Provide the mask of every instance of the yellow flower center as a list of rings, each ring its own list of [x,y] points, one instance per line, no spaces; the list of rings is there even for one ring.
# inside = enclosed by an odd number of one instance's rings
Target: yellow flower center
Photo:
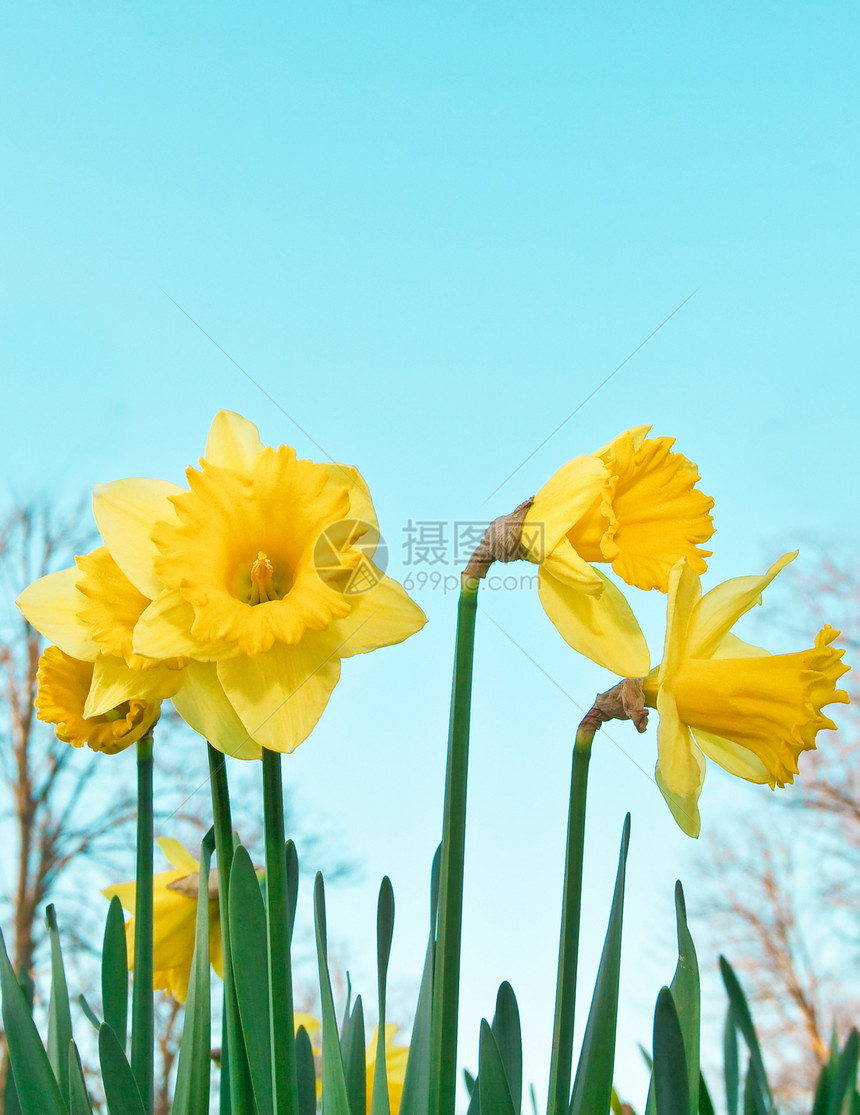
[[[274,569],[265,552],[259,551],[251,569],[251,590],[249,604],[254,605],[280,598],[275,589],[273,578]]]

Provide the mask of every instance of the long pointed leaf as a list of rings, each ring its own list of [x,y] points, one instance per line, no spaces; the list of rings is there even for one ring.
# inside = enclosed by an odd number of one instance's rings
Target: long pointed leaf
[[[210,1088],[211,1015],[210,982],[209,920],[210,904],[208,891],[211,856],[214,849],[214,829],[210,829],[202,843],[196,916],[195,941],[177,1070],[172,1115],[208,1115]]]
[[[316,1115],[317,1108],[316,1079],[313,1051],[309,1036],[304,1026],[300,1025],[296,1035],[296,1054],[298,1097],[298,1115]]]
[[[724,1075],[727,1111],[727,1115],[737,1115],[738,1109],[740,1080],[738,1046],[737,1035],[731,1003],[728,1005],[723,1036],[724,1066]]]
[[[479,1054],[479,1074],[477,1080],[477,1088],[479,1092],[481,1111],[490,1115],[516,1115],[500,1053],[491,1028],[486,1021],[482,1019],[480,1031]]]
[[[700,1049],[700,986],[698,965],[695,947],[688,929],[684,896],[681,883],[677,881],[675,891],[676,918],[678,947],[678,962],[670,988],[683,1038],[689,1089],[689,1110],[695,1113],[698,1104],[700,1081],[699,1061]]]
[[[366,1036],[362,998],[358,994],[353,1010],[342,1030],[341,1043],[345,1077],[352,1115],[365,1115],[367,1108],[366,1087],[367,1089],[365,1040]]]
[[[53,905],[48,905],[46,912],[46,920],[50,941],[51,963],[51,989],[49,1007],[48,1036],[48,1054],[61,1094],[65,1096],[69,1096],[69,1047],[72,1040],[72,1027],[68,993],[55,909]]]
[[[655,1011],[653,1041],[654,1058],[653,1081],[657,1115],[691,1115],[687,1068],[683,1037],[676,1007],[671,991],[664,986],[659,993]]]
[[[412,1032],[400,1108],[400,1115],[426,1115],[429,1108],[429,1092],[431,1053],[431,1016],[433,1001],[433,986],[440,858],[441,845],[435,854],[431,870],[430,930]]]
[[[104,1021],[110,1025],[124,1049],[127,1041],[129,984],[126,932],[121,902],[115,895],[111,900],[106,919],[103,943],[101,971],[101,985]]]
[[[325,911],[324,885],[322,874],[316,873],[314,897],[315,905],[315,927],[323,1026],[322,1049],[322,1094],[323,1115],[351,1115],[346,1083],[327,959],[327,941]]]
[[[495,1013],[491,1027],[501,1059],[515,1111],[520,1112],[522,1102],[522,1040],[520,1018],[516,998],[510,984],[505,980],[500,986],[497,995]]]
[[[858,1063],[858,1032],[853,1028],[838,1059],[838,1067],[831,1086],[830,1099],[828,1107],[828,1115],[839,1115],[844,1099],[849,1088],[856,1087],[856,1083]]]
[[[589,1115],[593,1112],[609,1112],[613,1077],[616,1034],[625,876],[630,833],[630,814],[624,823],[616,881],[608,927],[574,1083],[570,1112],[574,1115]]]
[[[261,1115],[273,1115],[273,1071],[269,1003],[269,967],[267,959],[267,939],[266,912],[258,879],[247,850],[240,846],[235,849],[230,878],[229,901],[230,932],[234,978],[241,1022],[256,1104]]]
[[[70,1040],[68,1054],[69,1098],[68,1104],[70,1115],[92,1115],[92,1108],[87,1094],[81,1061],[75,1042]]]
[[[0,931],[0,992],[2,996],[2,1014],[11,1065],[22,1115],[68,1115],[66,1106],[31,1014],[26,998],[9,960],[3,936]]]
[[[394,898],[390,879],[385,875],[380,885],[377,916],[378,1012],[379,1018],[375,1056],[373,1087],[371,1102],[371,1115],[390,1115],[387,1075],[386,1052],[386,992],[387,974],[393,933],[394,915]]]
[[[735,1024],[742,1034],[749,1050],[752,1069],[756,1084],[766,1111],[772,1109],[773,1101],[757,1037],[749,1008],[740,984],[729,962],[722,955],[719,959],[721,974],[731,1005]]]
[[[135,1077],[116,1036],[109,1024],[103,1023],[99,1031],[99,1057],[103,1082],[109,1115],[146,1115],[144,1104]]]

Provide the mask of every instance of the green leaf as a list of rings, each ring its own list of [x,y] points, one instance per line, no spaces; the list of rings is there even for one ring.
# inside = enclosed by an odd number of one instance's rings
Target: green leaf
[[[753,1057],[750,1055],[744,1089],[744,1115],[767,1115],[768,1109],[767,1102],[762,1092],[757,1077]]]
[[[77,1001],[84,1015],[97,1032],[100,1027],[101,1022],[91,1008],[83,994],[79,994]]]
[[[699,1095],[698,1099],[699,1115],[715,1115],[715,1111],[712,1100],[703,1075],[700,1072],[699,1083]]]
[[[481,1111],[498,1115],[516,1115],[499,1049],[491,1027],[482,1019],[480,1031],[479,1052],[479,1072],[477,1080]]]
[[[297,906],[299,879],[299,864],[296,847],[291,839],[286,841],[285,847],[286,855],[286,871],[289,923],[289,935],[292,939]]]
[[[380,886],[377,915],[378,1010],[379,1017],[371,1103],[371,1115],[390,1115],[387,1075],[385,1028],[386,1024],[386,992],[387,974],[393,933],[394,915],[394,897],[390,879],[384,875]]]
[[[22,1115],[68,1115],[66,1106],[31,1014],[29,1005],[8,958],[4,939],[0,931],[0,992],[2,996],[2,1014],[11,1065]]]
[[[683,1039],[688,1076],[690,1111],[695,1113],[698,1104],[700,1084],[699,1058],[700,1052],[700,982],[696,952],[693,941],[688,929],[684,896],[681,883],[676,881],[675,897],[678,950],[679,957],[675,973],[670,987]]]
[[[230,933],[234,979],[241,1023],[256,1103],[261,1115],[273,1115],[273,1074],[269,1003],[269,980],[267,950],[266,910],[256,873],[247,850],[240,845],[234,851],[229,888]]]
[[[590,1115],[594,1112],[609,1112],[614,1068],[625,876],[630,833],[630,814],[624,823],[618,867],[609,922],[574,1083],[570,1112],[574,1115]]]
[[[730,1001],[735,1024],[743,1036],[749,1050],[751,1067],[757,1089],[766,1112],[773,1108],[773,1102],[755,1029],[746,999],[733,970],[725,957],[721,956],[719,961],[722,978]]]
[[[683,1036],[674,999],[670,990],[664,986],[658,995],[655,1012],[653,1039],[654,1060],[653,1081],[657,1115],[690,1115],[691,1111],[688,1084],[688,1076]]]
[[[146,1115],[139,1089],[124,1052],[112,1028],[104,1022],[99,1031],[99,1057],[105,1094],[110,1115]]]
[[[517,1002],[511,985],[505,980],[500,986],[497,995],[495,1013],[491,1027],[501,1059],[515,1111],[520,1112],[522,1101],[522,1043],[520,1019]]]
[[[856,1086],[858,1062],[858,1031],[853,1028],[834,1067],[835,1071],[831,1088],[827,1115],[839,1115],[847,1092]]]
[[[92,1108],[87,1094],[81,1061],[76,1045],[73,1040],[69,1042],[68,1055],[69,1101],[69,1115],[92,1115]]]
[[[431,870],[430,930],[410,1043],[400,1109],[400,1115],[426,1115],[429,1108],[429,1095],[431,1052],[431,1016],[433,1001],[433,988],[436,922],[439,882],[441,846],[436,851]]]
[[[101,974],[101,984],[104,1019],[112,1028],[123,1049],[127,1041],[129,976],[126,932],[121,902],[115,895],[111,900],[106,920],[103,942]]]
[[[316,1115],[317,1107],[316,1084],[316,1075],[312,1045],[308,1033],[304,1026],[300,1024],[296,1036],[296,1055],[298,1094],[298,1115]]]
[[[203,841],[201,851],[195,933],[195,944],[189,982],[172,1109],[172,1115],[209,1115],[210,1077],[211,1025],[209,926],[210,899],[208,894],[211,856],[214,850],[214,829],[210,829]]]
[[[315,929],[323,1025],[322,1050],[322,1105],[323,1115],[351,1115],[338,1032],[330,978],[327,961],[327,946],[324,887],[322,875],[318,872],[315,879],[314,899],[315,911]]]
[[[724,1064],[724,1074],[727,1110],[727,1115],[737,1115],[739,1096],[739,1061],[737,1035],[731,1003],[727,1010],[723,1036]]]
[[[358,995],[354,1007],[342,1030],[341,1043],[345,1079],[352,1115],[366,1115],[366,1034],[362,998]]]
[[[72,1027],[67,984],[64,969],[55,908],[50,904],[46,910],[46,922],[50,940],[51,966],[51,987],[49,1007],[47,1052],[51,1065],[62,1095],[69,1096],[69,1047],[72,1040]]]

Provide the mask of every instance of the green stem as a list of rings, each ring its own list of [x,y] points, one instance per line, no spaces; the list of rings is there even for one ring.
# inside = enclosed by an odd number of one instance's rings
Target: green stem
[[[229,1089],[233,1115],[250,1115],[253,1111],[252,1086],[242,1032],[234,981],[229,918],[229,880],[233,857],[233,833],[225,756],[207,743],[213,808],[218,875],[219,907],[222,943],[224,981],[224,1026],[227,1037],[227,1070],[229,1074]],[[222,1063],[222,1075],[225,1068]]]
[[[281,758],[280,753],[263,748],[263,782],[269,963],[269,986],[273,1075],[275,1110],[285,1114],[298,1112],[298,1091],[295,1052],[291,966],[291,936],[287,874]]]
[[[133,1000],[132,1007],[131,1066],[147,1115],[153,1111],[154,1078],[153,963],[153,738],[151,730],[137,742],[137,860],[135,906]]]
[[[595,729],[579,727],[573,753],[558,968],[548,1102],[548,1115],[567,1115],[570,1106],[577,968],[581,913],[583,857],[588,769]]]
[[[469,735],[472,677],[478,582],[470,579],[463,582],[459,599],[454,671],[450,717],[441,856],[438,929],[434,983],[431,1040],[430,1115],[453,1115],[455,1107],[460,963]]]

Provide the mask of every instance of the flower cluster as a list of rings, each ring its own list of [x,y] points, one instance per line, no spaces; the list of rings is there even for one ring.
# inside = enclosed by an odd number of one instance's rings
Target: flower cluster
[[[55,724],[62,739],[112,753],[136,741],[157,719],[161,701],[170,697],[183,719],[221,751],[240,758],[260,757],[262,747],[288,753],[301,743],[315,726],[339,678],[341,659],[402,641],[422,627],[426,617],[401,587],[373,565],[373,550],[378,528],[369,490],[354,467],[299,460],[291,447],[263,447],[255,426],[232,412],[220,411],[213,422],[200,467],[187,469],[188,489],[160,480],[129,479],[97,487],[93,510],[104,544],[67,569],[38,580],[17,601],[26,618],[54,645],[41,660],[38,717]],[[346,591],[363,572],[365,591]]]
[[[697,489],[698,471],[686,457],[672,451],[673,439],[647,437],[649,426],[629,430],[592,455],[577,457],[561,468],[536,495],[523,519],[521,555],[539,565],[539,596],[545,611],[569,646],[622,677],[642,677],[646,705],[657,709],[659,716],[656,781],[679,825],[688,835],[697,836],[701,828],[697,802],[703,785],[706,756],[734,775],[775,788],[793,780],[801,751],[815,748],[817,731],[836,726],[821,710],[828,704],[849,700],[835,685],[848,668],[841,661],[844,652],[831,645],[839,633],[827,625],[815,636],[813,648],[793,654],[775,655],[739,640],[730,630],[738,619],[761,600],[762,591],[797,554],[785,554],[764,575],[735,578],[702,595],[700,581],[709,552],[699,548],[712,535],[711,500]],[[645,637],[622,591],[593,565],[606,562],[627,583],[641,589],[657,589],[668,594],[667,631],[662,661],[652,670]]]

